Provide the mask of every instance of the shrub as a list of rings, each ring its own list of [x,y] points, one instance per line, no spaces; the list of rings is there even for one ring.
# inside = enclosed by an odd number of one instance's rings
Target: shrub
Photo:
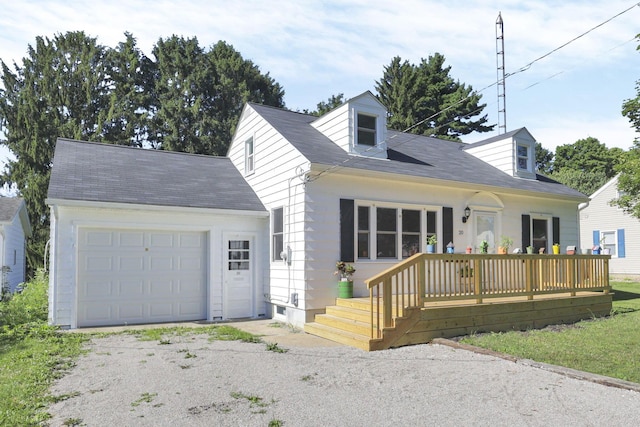
[[[48,286],[48,278],[46,274],[43,270],[39,270],[36,274],[35,278],[25,284],[22,292],[11,295],[8,299],[0,302],[0,327],[12,329],[24,325],[23,326],[46,323],[48,315],[48,298],[47,294]]]

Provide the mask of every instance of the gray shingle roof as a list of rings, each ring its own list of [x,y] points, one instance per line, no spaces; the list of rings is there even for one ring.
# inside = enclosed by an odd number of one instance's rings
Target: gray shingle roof
[[[59,138],[56,147],[47,198],[55,199],[138,204],[149,205],[257,211],[265,211],[264,206],[228,158],[198,155],[137,148],[107,144],[77,141]]]
[[[0,222],[11,222],[17,213],[20,207],[23,202],[23,199],[19,197],[0,197]]]
[[[453,181],[462,185],[466,184],[483,185],[499,188],[512,189],[587,200],[587,196],[539,174],[536,180],[512,177],[468,153],[464,150],[465,144],[423,136],[389,130],[387,133],[388,161],[357,156],[351,156],[310,125],[317,117],[256,104],[250,104],[253,108],[293,145],[312,163],[331,166],[339,164],[343,167],[441,180]],[[507,135],[499,135],[500,140]]]

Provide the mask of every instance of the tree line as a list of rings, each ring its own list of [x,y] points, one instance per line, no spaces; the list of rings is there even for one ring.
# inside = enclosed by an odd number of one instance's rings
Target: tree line
[[[45,244],[49,237],[49,212],[45,202],[56,139],[60,137],[199,154],[225,156],[244,104],[248,101],[286,109],[283,87],[251,61],[246,59],[228,43],[221,41],[207,48],[201,47],[197,39],[174,36],[158,39],[148,57],[139,49],[133,35],[125,32],[124,40],[113,47],[103,46],[82,31],[57,34],[52,38],[38,37],[19,63],[7,64],[1,60],[0,115],[0,143],[10,149],[14,156],[0,176],[0,185],[12,185],[25,200],[33,228],[33,236],[27,241],[27,261],[30,272],[42,265]],[[443,55],[437,52],[415,65],[397,56],[384,68],[380,79],[375,82],[376,96],[389,112],[387,123],[391,129],[458,141],[461,136],[476,132],[489,132],[496,126],[488,123],[481,94],[453,77]],[[608,149],[593,137],[557,148],[554,154],[538,145],[536,152],[538,171],[588,194],[618,170],[611,165],[628,164],[631,158],[640,164],[640,146],[635,146],[635,158],[619,149]],[[344,103],[344,94],[338,94],[318,103],[316,111],[302,110],[308,114],[320,115]],[[640,131],[640,88],[638,98],[626,101],[623,112]],[[630,210],[638,204],[637,197],[628,203]],[[639,183],[632,194],[638,195]]]

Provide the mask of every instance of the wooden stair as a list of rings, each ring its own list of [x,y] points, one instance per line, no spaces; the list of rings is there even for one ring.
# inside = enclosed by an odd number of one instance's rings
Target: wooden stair
[[[335,306],[327,306],[325,314],[319,314],[315,316],[315,321],[311,323],[307,323],[304,328],[305,332],[347,345],[367,351],[371,350],[371,340],[370,336],[371,330],[371,319],[370,306],[368,298],[353,298],[349,299],[337,298]]]

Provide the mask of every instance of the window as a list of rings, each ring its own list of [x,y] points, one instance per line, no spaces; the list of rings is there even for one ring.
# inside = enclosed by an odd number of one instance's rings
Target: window
[[[420,248],[420,233],[421,229],[420,224],[420,211],[403,209],[402,212],[402,257],[405,258],[409,257],[419,252]]]
[[[365,206],[357,206],[355,223],[357,224],[357,259],[395,259],[408,258],[421,250],[428,236],[436,233],[438,211],[427,211],[423,213],[423,209],[417,208],[410,209],[385,206],[377,207],[363,205]]]
[[[230,240],[228,244],[228,270],[249,270],[250,252],[249,254],[250,246],[250,242],[247,240]]]
[[[284,234],[283,230],[284,220],[284,208],[277,208],[272,211],[272,260],[277,261],[282,259],[281,254],[284,249]]]
[[[529,170],[529,147],[526,145],[517,145],[517,165],[519,170]]]
[[[248,174],[254,172],[254,150],[253,137],[252,137],[245,141],[245,173]]]
[[[366,259],[370,257],[369,253],[370,239],[370,208],[367,206],[359,206],[358,209],[358,249],[357,247],[358,258],[362,259]]]
[[[358,113],[357,118],[357,145],[376,146],[376,117]]]
[[[376,238],[377,258],[397,258],[396,242],[397,230],[397,213],[396,209],[388,208],[377,208],[376,212],[377,216],[376,222],[377,232]]]
[[[609,254],[613,256],[617,255],[617,239],[615,231],[602,231],[600,235],[600,244],[602,249],[605,254]]]
[[[532,219],[532,245],[534,249],[534,253],[539,253],[540,249],[544,247],[545,253],[548,248],[548,221],[545,219]]]

